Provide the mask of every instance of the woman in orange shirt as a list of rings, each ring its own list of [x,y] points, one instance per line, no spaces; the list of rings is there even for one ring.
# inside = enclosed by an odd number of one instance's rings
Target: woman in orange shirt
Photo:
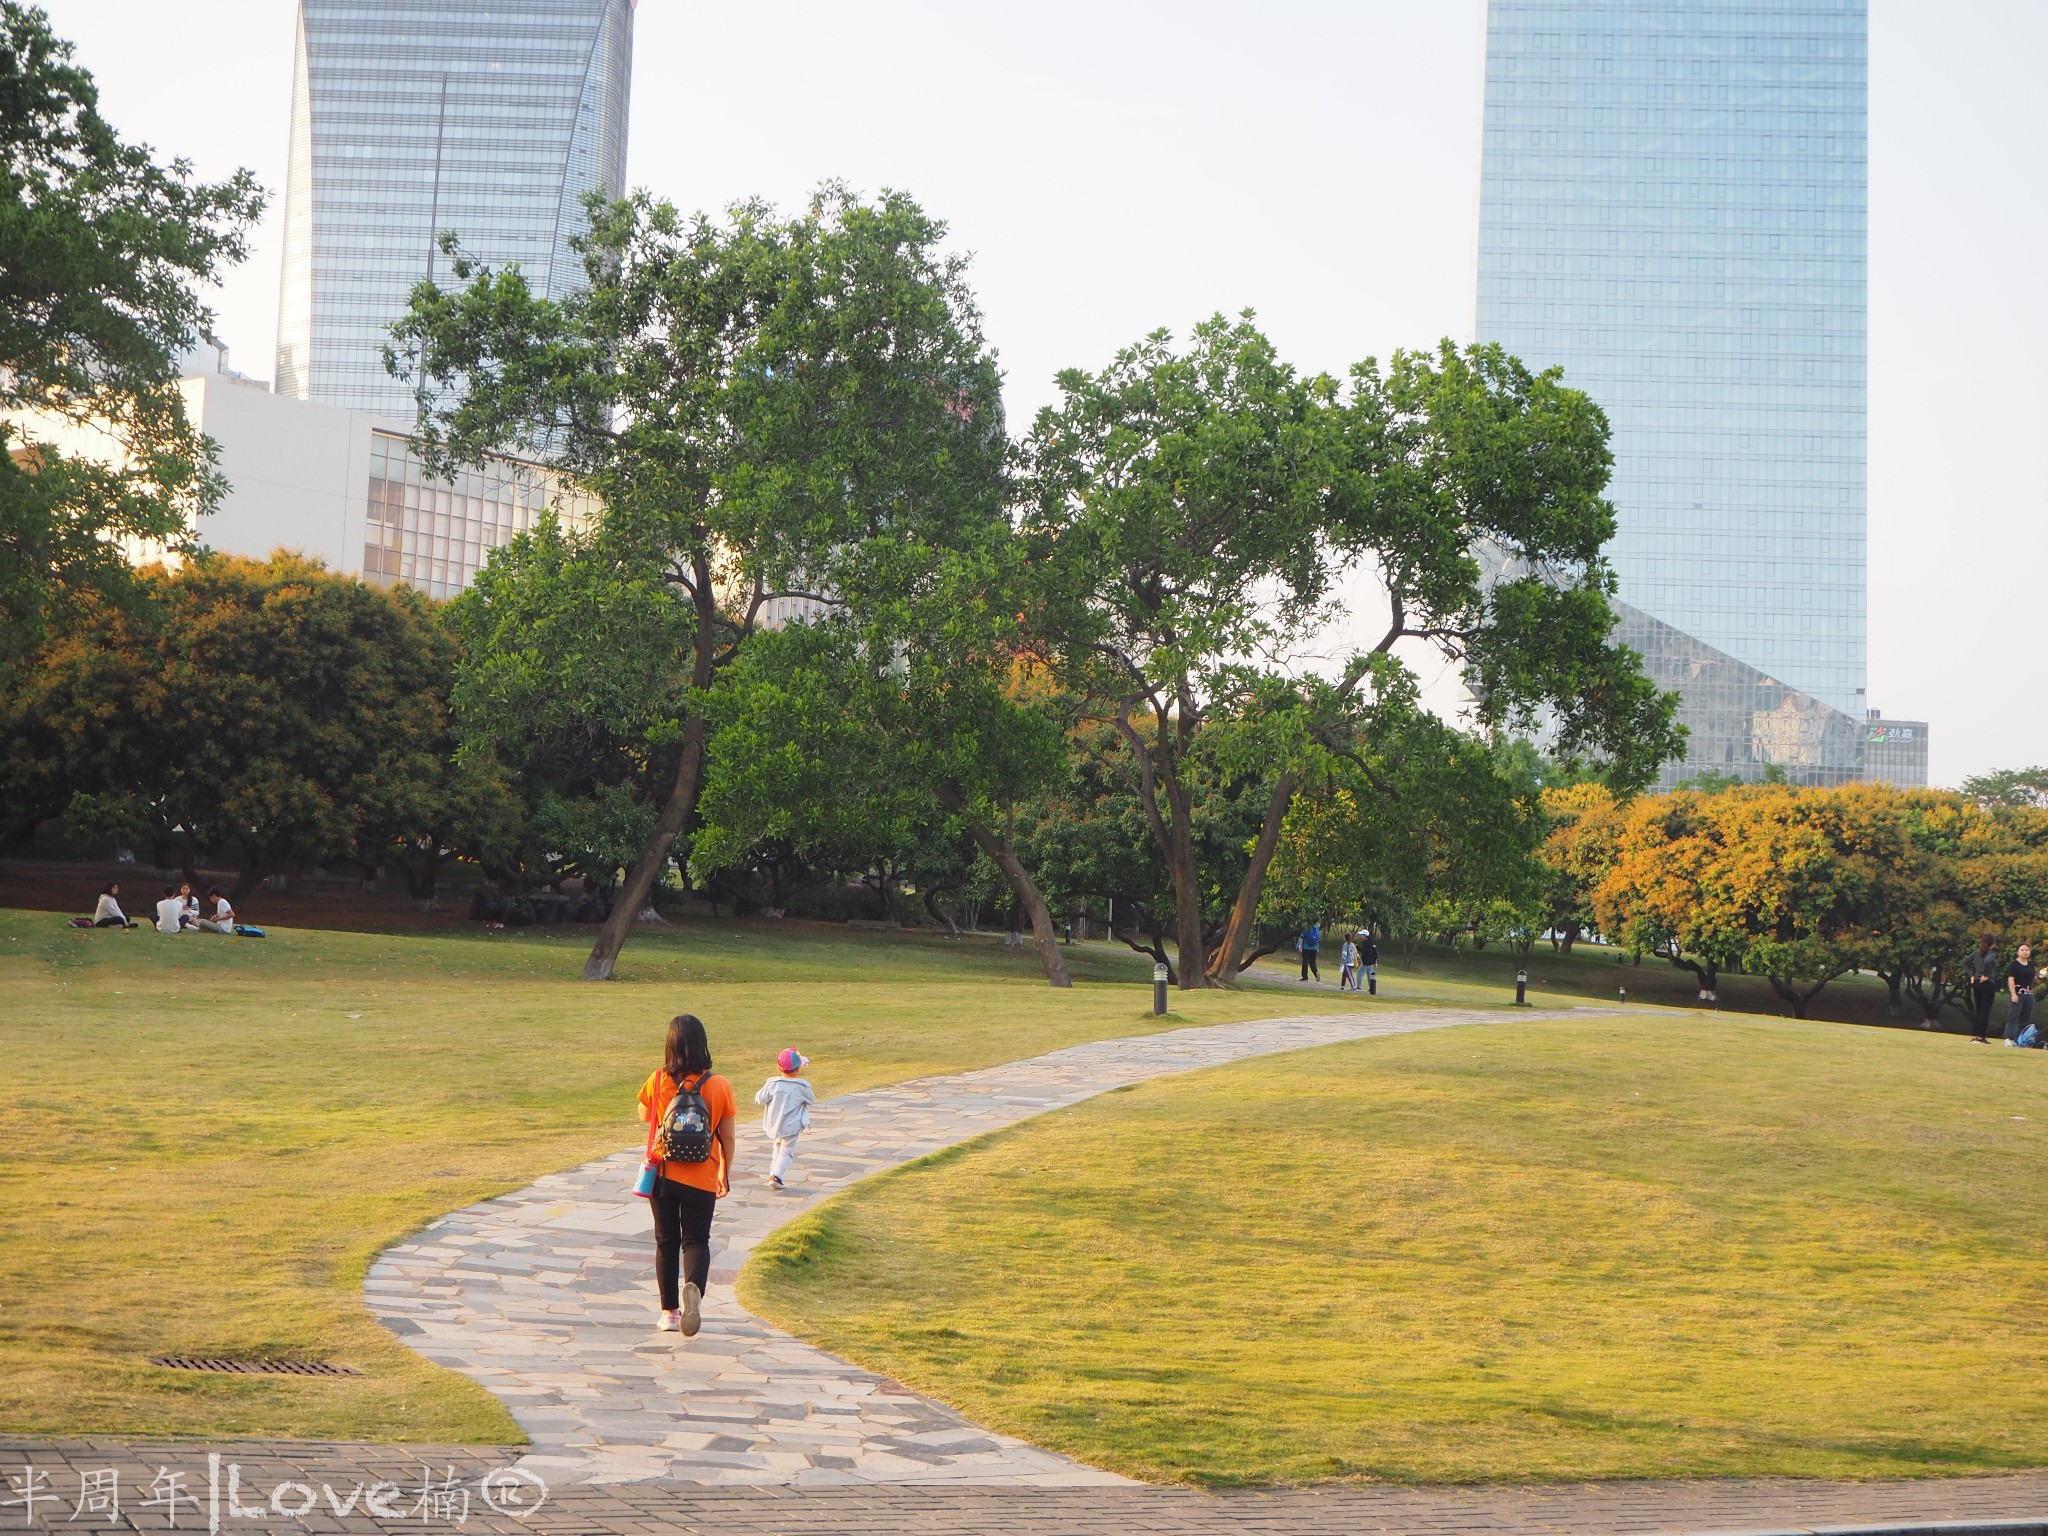
[[[700,1302],[709,1277],[709,1237],[717,1199],[728,1193],[735,1148],[736,1097],[728,1079],[714,1073],[704,1024],[687,1013],[674,1018],[668,1026],[663,1067],[649,1076],[639,1093],[639,1116],[654,1129],[684,1083],[701,1096],[709,1113],[712,1142],[709,1158],[701,1162],[664,1161],[651,1201],[654,1217],[657,1279],[661,1311],[659,1329],[694,1336],[700,1329]]]

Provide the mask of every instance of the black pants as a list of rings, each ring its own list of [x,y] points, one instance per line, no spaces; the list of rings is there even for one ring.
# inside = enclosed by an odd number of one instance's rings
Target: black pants
[[[1993,1002],[1998,990],[1994,982],[1973,982],[1970,986],[1974,1034],[1981,1038],[1988,1036],[1988,1025]]]
[[[2029,990],[2019,992],[2017,996],[2009,1000],[2004,1032],[2005,1039],[2016,1041],[2031,1021],[2034,999],[2033,993]]]
[[[1320,980],[1318,965],[1318,951],[1313,948],[1303,948],[1301,952],[1301,980],[1308,981],[1313,973],[1316,980]]]
[[[710,1255],[709,1238],[717,1198],[713,1193],[664,1178],[659,1179],[651,1202],[655,1226],[656,1274],[662,1310],[678,1310],[680,1281],[694,1283],[702,1294],[707,1287]]]
[[[117,918],[108,917],[99,919],[92,925],[96,928],[119,927],[132,927],[133,924]]]

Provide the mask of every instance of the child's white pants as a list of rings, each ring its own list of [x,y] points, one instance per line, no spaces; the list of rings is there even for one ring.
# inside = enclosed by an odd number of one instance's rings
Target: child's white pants
[[[794,1161],[794,1150],[798,1139],[797,1135],[774,1139],[769,1175],[774,1178],[782,1178],[787,1174]]]

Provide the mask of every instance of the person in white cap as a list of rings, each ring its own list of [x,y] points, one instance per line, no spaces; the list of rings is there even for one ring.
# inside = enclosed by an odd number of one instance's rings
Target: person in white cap
[[[794,1049],[784,1049],[777,1057],[778,1075],[769,1079],[756,1094],[756,1102],[764,1108],[763,1131],[773,1144],[770,1166],[770,1184],[777,1190],[784,1188],[784,1176],[792,1165],[797,1138],[808,1127],[810,1107],[816,1101],[813,1087],[799,1075],[810,1061]]]

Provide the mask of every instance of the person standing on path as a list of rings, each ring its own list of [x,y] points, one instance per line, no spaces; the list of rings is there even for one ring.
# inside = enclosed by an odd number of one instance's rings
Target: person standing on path
[[[1358,978],[1364,981],[1372,995],[1377,995],[1376,972],[1379,956],[1379,949],[1371,931],[1365,931],[1360,935],[1359,950]],[[1355,979],[1354,991],[1359,990]]]
[[[656,1275],[661,1313],[658,1328],[694,1337],[701,1325],[700,1305],[709,1278],[710,1234],[717,1199],[729,1192],[735,1149],[736,1098],[728,1079],[714,1073],[705,1026],[692,1014],[672,1018],[667,1031],[663,1065],[646,1080],[638,1095],[640,1117],[648,1123],[650,1156],[661,1142],[668,1141],[650,1202],[653,1208]],[[668,1119],[669,1109],[685,1093],[701,1101],[704,1123],[691,1127]]]
[[[777,1057],[778,1075],[768,1080],[755,1096],[755,1102],[764,1107],[763,1131],[773,1144],[769,1174],[771,1186],[777,1190],[784,1188],[784,1175],[789,1171],[798,1137],[809,1125],[809,1111],[816,1098],[812,1086],[799,1075],[808,1064],[808,1059],[792,1048],[783,1050]]]
[[[1320,922],[1312,922],[1300,934],[1299,947],[1301,958],[1301,981],[1306,982],[1313,976],[1318,983],[1320,978],[1317,962],[1320,943]]]
[[[1352,935],[1348,931],[1344,936],[1340,951],[1340,990],[1353,990],[1355,983],[1358,952]]]
[[[2031,946],[2020,944],[2015,961],[2006,969],[2005,976],[2010,997],[2004,1029],[2004,1038],[2008,1046],[2017,1045],[2020,1037],[2031,1021],[2036,973],[2031,963]]]
[[[1969,964],[1968,984],[1974,1028],[1973,1043],[1988,1043],[1988,1022],[1997,986],[1999,968],[1992,936],[1987,934],[1982,937],[1979,949],[1972,955]]]

